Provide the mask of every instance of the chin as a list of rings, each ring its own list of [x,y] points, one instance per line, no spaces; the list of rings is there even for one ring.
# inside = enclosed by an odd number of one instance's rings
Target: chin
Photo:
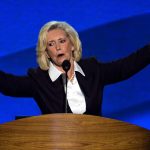
[[[65,57],[60,57],[62,58],[58,58],[56,62],[56,65],[61,66],[64,60],[69,60],[70,62],[70,59]]]
[[[64,60],[70,60],[66,58],[63,58],[59,60],[59,64],[62,64]]]

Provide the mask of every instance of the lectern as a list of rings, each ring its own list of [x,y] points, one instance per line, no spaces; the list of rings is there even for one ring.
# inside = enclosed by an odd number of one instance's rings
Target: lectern
[[[51,114],[49,115],[45,115],[21,119],[11,122],[0,125],[0,150],[150,150],[150,131],[132,124],[127,123],[116,120],[96,116],[86,115],[62,114]]]

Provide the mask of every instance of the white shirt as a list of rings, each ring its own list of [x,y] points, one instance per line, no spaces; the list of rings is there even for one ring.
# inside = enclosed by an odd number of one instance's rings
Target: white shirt
[[[68,80],[67,87],[67,97],[68,103],[72,112],[75,114],[83,114],[86,110],[86,106],[85,97],[78,83],[75,72],[76,72],[76,71],[80,73],[84,76],[85,76],[85,75],[81,67],[74,61],[74,73],[75,75],[73,80],[72,81]],[[49,75],[53,83],[61,74],[63,73],[57,69],[52,63],[53,62],[50,62]],[[64,82],[64,86],[65,88],[65,84]]]

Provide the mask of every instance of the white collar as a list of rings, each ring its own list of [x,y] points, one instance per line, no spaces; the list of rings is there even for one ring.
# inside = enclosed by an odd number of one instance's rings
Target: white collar
[[[51,61],[50,62],[50,66],[48,71],[50,78],[52,81],[53,82],[63,73],[55,67]],[[82,69],[77,63],[77,62],[74,61],[74,71],[76,71],[80,73],[84,76],[85,76],[85,75]]]

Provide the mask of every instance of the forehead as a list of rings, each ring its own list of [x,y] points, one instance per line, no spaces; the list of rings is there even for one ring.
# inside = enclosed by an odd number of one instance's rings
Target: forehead
[[[66,37],[67,35],[65,31],[61,29],[52,29],[54,30],[49,30],[47,34],[47,39],[50,40],[54,40],[60,38]]]

